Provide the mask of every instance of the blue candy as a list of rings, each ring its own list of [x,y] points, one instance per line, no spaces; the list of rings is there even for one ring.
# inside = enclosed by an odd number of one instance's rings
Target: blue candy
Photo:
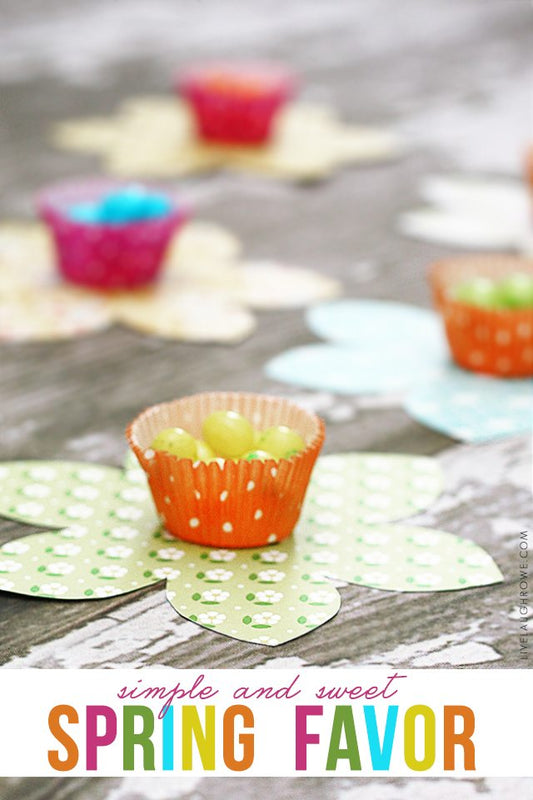
[[[77,221],[90,224],[100,223],[113,224],[119,224],[157,218],[167,215],[172,211],[173,205],[165,195],[149,192],[141,186],[132,185],[109,193],[102,198],[98,203],[82,203],[71,206],[69,213],[70,217]]]

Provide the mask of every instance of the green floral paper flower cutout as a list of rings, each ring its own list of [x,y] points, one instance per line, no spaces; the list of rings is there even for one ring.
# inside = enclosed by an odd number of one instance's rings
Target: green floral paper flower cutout
[[[441,474],[436,460],[422,457],[374,454],[346,454],[320,457],[313,473],[302,515],[293,536],[275,546],[243,550],[227,550],[195,545],[175,539],[161,528],[143,472],[130,454],[123,469],[75,462],[14,462],[0,464],[0,513],[7,518],[54,529],[13,540],[0,547],[0,590],[54,599],[98,599],[122,594],[165,581],[169,601],[180,615],[202,626],[240,640],[275,645],[294,639],[327,622],[340,610],[340,595],[327,578],[335,578],[378,589],[418,592],[467,588],[499,582],[503,577],[491,557],[476,544],[446,532],[392,523],[427,508],[441,492]]]

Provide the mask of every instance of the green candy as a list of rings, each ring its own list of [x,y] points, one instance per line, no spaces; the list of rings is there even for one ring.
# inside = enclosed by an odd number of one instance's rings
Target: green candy
[[[163,429],[154,439],[151,444],[151,449],[165,451],[181,458],[196,459],[197,455],[197,448],[195,439],[183,429],[178,427]]]
[[[239,458],[254,447],[254,429],[248,420],[237,412],[229,410],[219,410],[210,414],[203,423],[202,434],[205,441],[217,455],[223,458]]]
[[[499,304],[499,297],[497,288],[495,284],[490,278],[478,277],[462,283],[455,287],[453,295],[455,299],[468,304],[483,308],[497,308]]]
[[[216,457],[214,452],[208,444],[202,440],[196,440],[197,457],[200,461],[204,461],[208,462],[214,460]]]
[[[523,273],[514,273],[503,279],[497,281],[484,277],[478,277],[462,283],[455,287],[453,293],[454,299],[481,308],[500,310],[525,309],[533,308],[533,276]]]
[[[514,273],[497,284],[498,296],[503,307],[518,309],[522,309],[533,308],[533,277],[525,273]]]
[[[298,432],[284,425],[270,427],[264,431],[258,443],[259,448],[273,454],[274,458],[286,458],[305,449],[305,442]]]
[[[258,460],[262,461],[271,460],[277,460],[275,456],[270,453],[260,449],[255,449],[257,450],[252,450],[246,453],[242,458],[247,461]]]

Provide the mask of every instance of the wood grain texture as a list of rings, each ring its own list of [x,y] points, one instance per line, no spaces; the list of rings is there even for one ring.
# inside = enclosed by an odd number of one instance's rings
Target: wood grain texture
[[[98,161],[52,150],[44,140],[49,124],[58,119],[111,112],[123,98],[164,89],[174,69],[189,59],[238,53],[282,59],[304,75],[307,99],[334,104],[349,119],[368,124],[385,123],[411,134],[412,150],[395,163],[345,171],[318,186],[304,188],[224,174],[182,181],[182,192],[195,203],[198,215],[226,224],[243,239],[249,257],[279,259],[316,268],[344,280],[348,296],[404,300],[429,307],[429,295],[424,277],[427,262],[452,251],[403,239],[393,231],[396,215],[416,204],[416,186],[424,174],[477,162],[506,146],[492,133],[530,71],[529,2],[408,0],[324,1],[230,0],[211,4],[181,0],[85,2],[3,0],[1,29],[0,212],[6,217],[31,214],[32,191],[49,180],[96,171]],[[462,446],[411,421],[399,408],[326,398],[328,429],[326,451],[361,450],[439,454],[448,479],[446,494],[420,521],[469,536],[490,550],[505,575],[505,584],[470,591],[422,596],[383,593],[352,586],[341,588],[343,603],[339,615],[326,627],[277,649],[245,645],[208,632],[178,618],[164,599],[161,586],[101,602],[64,603],[3,595],[0,599],[0,661],[7,667],[144,666],[203,667],[390,664],[395,666],[496,667],[524,666],[518,659],[516,599],[518,532],[531,523],[529,442],[523,437],[481,446]],[[93,337],[55,344],[2,345],[0,352],[0,458],[71,458],[119,465],[125,448],[123,427],[139,410],[153,402],[208,389],[293,392],[264,378],[261,364],[282,349],[314,340],[299,311],[261,313],[256,335],[238,347],[207,347],[159,341],[117,327]],[[267,791],[281,800],[313,800],[320,797],[396,800],[412,795],[412,781],[352,781],[335,779],[210,781],[89,779],[0,779],[1,800],[82,800],[201,799],[234,792],[243,798]],[[461,795],[465,800],[483,793],[498,800],[531,794],[532,781],[462,781]],[[427,800],[445,800],[457,784],[445,780],[415,781]],[[486,120],[486,138],[467,139],[478,116]],[[20,525],[0,523],[1,542],[21,533]]]

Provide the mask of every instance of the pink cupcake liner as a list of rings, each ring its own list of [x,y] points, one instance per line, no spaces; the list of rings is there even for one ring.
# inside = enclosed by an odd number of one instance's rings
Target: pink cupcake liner
[[[57,184],[46,189],[38,196],[37,205],[40,216],[49,227],[56,249],[58,270],[68,282],[100,290],[132,289],[152,283],[156,280],[163,264],[165,253],[172,237],[188,218],[188,213],[180,206],[167,215],[156,218],[120,224],[102,223],[85,223],[69,217],[69,207],[78,203],[96,201],[107,193],[121,187],[123,183],[98,179]]]
[[[295,82],[288,72],[274,65],[262,64],[215,64],[189,68],[177,81],[177,90],[189,103],[196,120],[198,135],[208,141],[232,144],[258,145],[267,141],[272,132],[275,118],[280,109],[295,92]],[[251,84],[256,78],[259,88],[247,92],[245,88],[231,90],[230,81],[237,82],[240,76],[244,86],[247,81]],[[228,86],[224,86],[224,76],[227,76]]]
[[[254,394],[213,392],[196,395],[150,407],[140,414],[126,430],[129,443],[146,473],[157,510],[167,530],[176,537],[202,545],[230,548],[256,547],[283,540],[292,532],[299,518],[310,477],[324,439],[324,424],[317,416],[284,399]],[[211,411],[229,408],[243,414],[257,428],[263,429],[275,425],[286,425],[299,432],[306,443],[305,450],[287,459],[262,461],[228,460],[206,463],[177,457],[165,452],[151,450],[150,443],[163,428],[181,426],[197,438],[201,437],[202,423]]]

